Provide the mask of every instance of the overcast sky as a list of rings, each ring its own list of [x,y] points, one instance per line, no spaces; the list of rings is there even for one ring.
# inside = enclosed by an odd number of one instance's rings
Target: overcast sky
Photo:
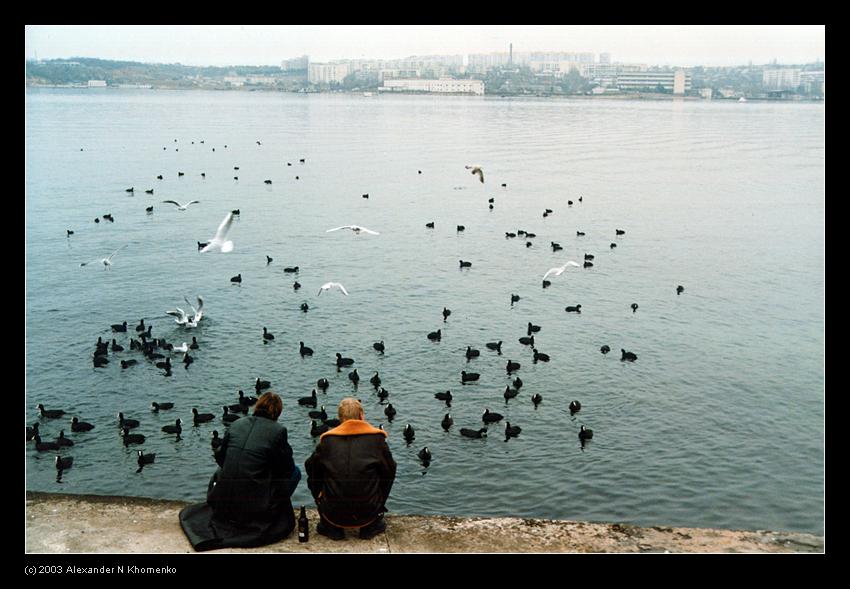
[[[25,30],[25,55],[27,59],[49,59],[75,57],[92,57],[153,63],[181,63],[185,65],[278,65],[285,59],[306,55],[313,61],[358,58],[400,58],[415,55],[438,55],[504,52],[512,42],[514,52],[537,51],[610,52],[613,61],[645,63],[650,65],[713,66],[771,63],[775,58],[779,64],[803,64],[825,59],[825,25],[615,25],[603,26],[555,25],[467,25],[435,26],[413,25],[285,25],[26,25]]]

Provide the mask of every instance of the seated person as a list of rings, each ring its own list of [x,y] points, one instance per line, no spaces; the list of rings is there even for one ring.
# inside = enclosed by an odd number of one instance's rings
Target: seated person
[[[347,397],[340,402],[338,412],[341,425],[323,434],[315,450],[305,463],[309,488],[315,500],[320,516],[317,532],[335,540],[345,538],[344,529],[359,529],[359,538],[368,539],[386,530],[383,515],[387,509],[385,505],[396,475],[396,465],[386,441],[387,433],[373,427],[364,420],[364,411],[360,401]]]
[[[293,460],[292,451],[287,439],[287,429],[276,422],[282,411],[282,400],[274,392],[266,392],[257,401],[252,415],[238,419],[230,425],[214,455],[219,466],[209,483],[206,503],[189,506],[180,511],[181,526],[195,549],[199,551],[219,548],[259,546],[273,543],[288,536],[296,525],[290,498],[301,477],[301,473]]]

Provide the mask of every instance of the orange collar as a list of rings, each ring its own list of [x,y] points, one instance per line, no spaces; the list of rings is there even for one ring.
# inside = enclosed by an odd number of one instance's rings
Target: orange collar
[[[338,426],[328,431],[321,435],[320,440],[329,435],[349,436],[354,435],[377,434],[381,434],[388,438],[387,432],[372,426],[363,420],[350,419],[343,422]]]

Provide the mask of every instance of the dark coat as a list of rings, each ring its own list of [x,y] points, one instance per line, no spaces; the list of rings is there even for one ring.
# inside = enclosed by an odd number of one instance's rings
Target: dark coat
[[[359,420],[346,420],[339,426],[323,434],[314,452],[305,463],[309,486],[321,515],[334,525],[341,527],[361,527],[368,524],[387,509],[385,505],[396,475],[396,464],[386,442],[387,433]]]
[[[235,421],[224,435],[221,445],[215,452],[215,458],[220,467],[213,476],[208,487],[207,503],[189,506],[180,512],[181,525],[196,551],[228,547],[259,546],[275,542],[289,535],[295,524],[293,509],[289,495],[289,485],[295,466],[287,439],[287,430],[275,421],[261,416],[248,416]]]

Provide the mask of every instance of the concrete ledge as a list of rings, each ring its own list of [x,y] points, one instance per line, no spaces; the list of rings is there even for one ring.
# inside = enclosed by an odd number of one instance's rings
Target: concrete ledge
[[[387,515],[387,531],[370,540],[360,540],[354,532],[349,532],[345,541],[333,541],[315,533],[318,512],[308,509],[311,529],[309,543],[299,543],[295,533],[285,540],[265,547],[248,549],[222,549],[211,553],[579,553],[824,553],[824,537],[804,533],[656,527],[645,528],[628,525],[513,518],[460,518],[454,517]],[[178,522],[178,511],[188,503],[144,498],[56,494],[27,491],[26,496],[25,552],[33,554],[169,554],[194,553]]]

